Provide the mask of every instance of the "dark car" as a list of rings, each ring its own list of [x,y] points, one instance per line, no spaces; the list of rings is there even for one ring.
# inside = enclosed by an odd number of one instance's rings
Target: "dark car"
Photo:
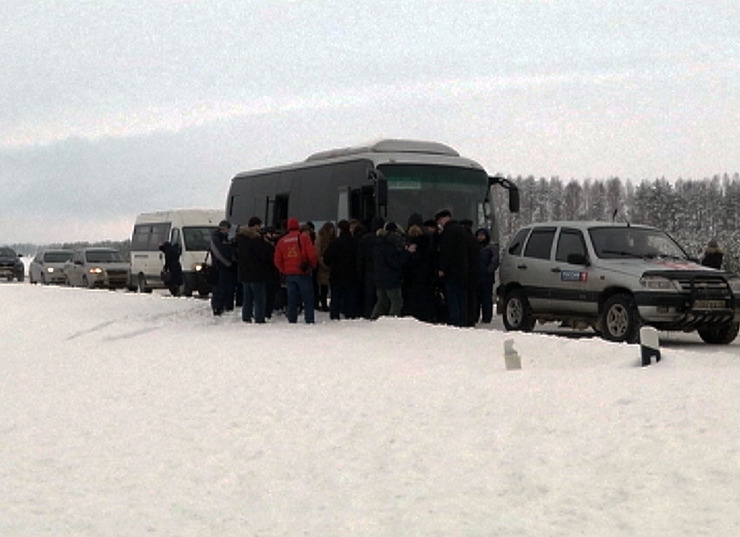
[[[24,280],[25,270],[24,264],[20,258],[22,255],[16,253],[13,249],[6,247],[0,247],[0,278],[5,278],[11,282],[14,278],[21,282]]]

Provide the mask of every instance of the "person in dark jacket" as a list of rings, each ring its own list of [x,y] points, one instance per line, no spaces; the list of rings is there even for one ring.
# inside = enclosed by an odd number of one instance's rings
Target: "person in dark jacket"
[[[441,230],[438,241],[438,275],[441,281],[444,292],[447,318],[447,324],[461,327],[467,325],[467,315],[469,268],[469,239],[470,233],[459,223],[452,219],[452,214],[450,210],[444,209],[435,214],[435,219]]]
[[[235,252],[233,244],[228,236],[231,225],[227,220],[221,220],[218,229],[212,234],[210,245],[210,252],[212,259],[213,268],[217,273],[217,281],[212,291],[211,306],[214,315],[218,316],[222,315],[224,311],[233,310],[234,294],[237,281]]]
[[[324,252],[323,259],[325,264],[329,269],[329,283],[331,292],[330,313],[330,319],[339,320],[342,313],[347,318],[353,319],[357,317],[357,299],[355,295],[358,277],[357,270],[357,244],[351,233],[349,222],[341,219],[338,223],[339,236],[331,241]]]
[[[183,275],[182,266],[180,261],[181,249],[179,244],[173,244],[168,241],[159,244],[159,249],[164,255],[164,263],[162,277],[165,284],[173,296],[179,296],[181,287],[183,283]]]
[[[480,245],[478,267],[477,300],[480,318],[482,323],[489,323],[492,321],[493,309],[493,292],[495,276],[495,272],[498,267],[500,262],[499,257],[498,245],[491,243],[489,230],[481,228],[476,231],[476,239]]]
[[[371,221],[370,228],[370,232],[363,235],[358,242],[358,270],[363,292],[361,299],[362,307],[361,313],[363,318],[371,319],[373,310],[377,299],[377,294],[375,285],[374,268],[374,250],[376,242],[376,233],[384,226],[385,222],[382,217],[376,216]]]
[[[408,245],[413,245],[413,252],[409,256],[404,268],[403,279],[403,292],[404,314],[425,322],[434,322],[436,317],[435,298],[435,291],[436,277],[432,251],[432,237],[424,231],[420,225],[413,224],[408,228],[406,241]]]
[[[242,287],[243,296],[242,305],[242,320],[247,323],[252,322],[253,316],[256,323],[264,323],[266,310],[266,285],[272,274],[274,249],[260,231],[262,221],[257,217],[251,217],[247,227],[241,227],[236,237],[239,281]]]
[[[718,245],[717,240],[710,240],[705,250],[701,263],[703,266],[712,267],[710,268],[720,269],[723,261],[723,250]]]
[[[402,314],[403,303],[402,290],[402,277],[404,265],[407,258],[408,252],[403,239],[398,233],[398,226],[393,222],[387,222],[384,227],[377,231],[374,252],[374,273],[377,299],[371,315],[372,320],[384,315],[398,316]]]

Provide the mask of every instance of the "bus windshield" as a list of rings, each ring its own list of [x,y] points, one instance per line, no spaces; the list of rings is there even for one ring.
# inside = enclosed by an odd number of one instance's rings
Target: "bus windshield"
[[[456,220],[470,219],[476,226],[486,225],[486,219],[482,207],[488,191],[488,176],[484,170],[435,165],[413,164],[386,164],[377,166],[387,180],[388,188],[388,217],[403,225],[412,214],[419,214],[425,219],[432,218],[436,212],[443,208],[449,208]]]

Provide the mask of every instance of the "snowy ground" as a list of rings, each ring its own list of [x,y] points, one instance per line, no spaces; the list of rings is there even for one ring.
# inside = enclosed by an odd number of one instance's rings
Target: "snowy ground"
[[[205,300],[0,283],[0,390],[0,536],[74,536],[594,536],[736,536],[740,530],[740,346],[709,347],[686,335],[664,343],[661,364],[639,368],[639,347],[588,339],[538,334],[507,334],[496,328],[463,329],[426,325],[407,319],[331,322],[320,313],[317,325],[288,325],[282,317],[262,326],[242,324],[235,315],[213,319]],[[502,347],[511,337],[524,365],[521,371],[506,371]]]

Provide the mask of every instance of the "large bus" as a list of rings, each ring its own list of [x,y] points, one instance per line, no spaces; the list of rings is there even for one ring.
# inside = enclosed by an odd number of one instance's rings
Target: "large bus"
[[[411,215],[417,214],[429,220],[440,209],[449,208],[456,220],[471,220],[474,226],[490,229],[493,237],[498,237],[498,227],[490,199],[492,186],[497,185],[507,189],[509,196],[509,210],[518,212],[519,200],[517,187],[507,179],[489,176],[482,166],[474,161],[463,157],[454,149],[441,143],[393,139],[387,139],[361,146],[330,150],[313,154],[304,161],[289,165],[240,173],[232,179],[226,203],[226,217],[234,225],[245,225],[251,216],[258,216],[268,225],[282,230],[288,217],[296,218],[303,222],[311,221],[318,226],[326,221],[357,219],[367,225],[375,215],[404,227]]]

